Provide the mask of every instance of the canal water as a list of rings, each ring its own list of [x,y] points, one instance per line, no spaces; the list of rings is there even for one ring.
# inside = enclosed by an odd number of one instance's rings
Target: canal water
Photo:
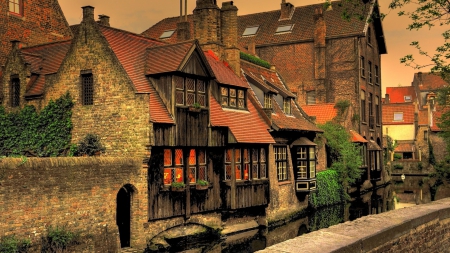
[[[437,188],[432,187],[435,182],[423,176],[408,176],[402,180],[400,176],[392,176],[392,183],[384,187],[368,192],[354,196],[349,203],[327,207],[316,210],[310,210],[303,216],[286,224],[273,228],[267,229],[253,230],[233,235],[214,241],[205,241],[187,242],[183,244],[179,244],[171,248],[171,252],[206,253],[241,253],[254,252],[270,246],[304,234],[344,222],[351,221],[366,215],[383,213],[395,209],[427,203],[450,196],[450,186],[446,184],[442,185]]]

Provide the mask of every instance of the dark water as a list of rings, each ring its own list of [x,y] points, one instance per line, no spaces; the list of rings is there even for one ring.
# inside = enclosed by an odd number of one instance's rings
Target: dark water
[[[192,253],[196,252],[207,253],[218,252],[227,253],[254,252],[263,249],[267,247],[304,234],[313,231],[328,227],[339,223],[356,219],[366,215],[382,213],[394,209],[393,188],[391,184],[387,186],[376,190],[353,198],[351,202],[341,205],[337,205],[319,209],[320,210],[310,210],[303,216],[295,220],[281,226],[274,228],[248,231],[212,241],[203,241],[179,243],[174,247],[170,248],[172,252],[178,252],[182,251]]]

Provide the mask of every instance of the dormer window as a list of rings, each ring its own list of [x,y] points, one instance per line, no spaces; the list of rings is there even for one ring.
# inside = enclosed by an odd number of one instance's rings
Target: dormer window
[[[404,101],[407,102],[411,102],[411,96],[407,95],[408,96],[404,96]]]
[[[11,79],[10,99],[11,103],[11,107],[18,107],[20,104],[20,78],[19,80],[18,76],[13,76]]]
[[[21,8],[22,4],[22,0],[9,0],[9,12],[17,15],[21,15],[22,13]]]
[[[283,101],[283,109],[284,113],[290,115],[291,113],[291,98],[285,98]]]
[[[202,107],[207,107],[206,98],[206,83],[204,80],[198,79],[178,77],[175,77],[176,97],[176,105],[181,106],[188,106],[193,105],[197,103]]]
[[[264,96],[264,108],[268,109],[272,109],[273,108],[272,105],[272,94],[268,93],[265,93]]]
[[[169,38],[174,34],[175,30],[166,30],[168,31],[164,31],[159,38],[162,39]]]
[[[292,24],[288,24],[290,25],[281,25],[277,28],[276,33],[276,34],[290,32],[292,31],[294,25]]]
[[[245,91],[244,89],[234,88],[224,87],[220,87],[221,91],[221,104],[223,107],[227,107],[235,109],[244,109],[246,108],[245,99]]]
[[[395,112],[394,115],[394,121],[403,121],[403,112]]]
[[[255,35],[258,31],[259,30],[259,26],[249,26],[248,28],[247,26],[242,35],[242,36],[246,36]]]

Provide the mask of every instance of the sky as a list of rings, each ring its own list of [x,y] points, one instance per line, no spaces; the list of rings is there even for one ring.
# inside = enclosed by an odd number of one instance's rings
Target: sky
[[[383,23],[383,27],[387,48],[387,54],[381,56],[382,60],[381,66],[382,86],[382,93],[385,94],[385,87],[405,86],[409,86],[413,79],[413,74],[419,70],[406,66],[400,62],[400,58],[409,54],[413,54],[417,62],[424,65],[431,63],[428,59],[419,55],[417,50],[409,45],[413,41],[419,41],[424,50],[433,53],[438,46],[442,45],[444,41],[441,35],[444,30],[443,27],[423,28],[418,31],[411,31],[406,28],[409,20],[406,16],[400,17],[397,14],[397,10],[390,10],[387,8],[391,0],[379,0],[380,7],[382,13],[388,14]],[[125,0],[59,0],[60,5],[70,25],[79,24],[82,18],[82,11],[81,7],[88,5],[95,7],[95,16],[102,14],[110,16],[110,22],[111,26],[136,33],[141,33],[159,21],[167,17],[179,16],[180,10],[180,0]],[[234,5],[238,7],[238,15],[260,12],[276,10],[280,8],[281,0],[234,0]],[[300,6],[312,4],[323,3],[325,0],[286,0],[296,6]],[[188,0],[187,6],[188,14],[192,14],[196,0]],[[223,0],[217,0],[217,5],[222,6]],[[424,68],[419,71],[427,72],[430,68]]]

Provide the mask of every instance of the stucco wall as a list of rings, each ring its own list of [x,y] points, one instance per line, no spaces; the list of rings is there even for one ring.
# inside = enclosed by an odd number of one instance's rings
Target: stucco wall
[[[415,136],[414,135],[414,125],[410,124],[412,125],[383,125],[383,132],[390,136],[393,140],[414,140]],[[385,129],[388,128],[388,130]]]

